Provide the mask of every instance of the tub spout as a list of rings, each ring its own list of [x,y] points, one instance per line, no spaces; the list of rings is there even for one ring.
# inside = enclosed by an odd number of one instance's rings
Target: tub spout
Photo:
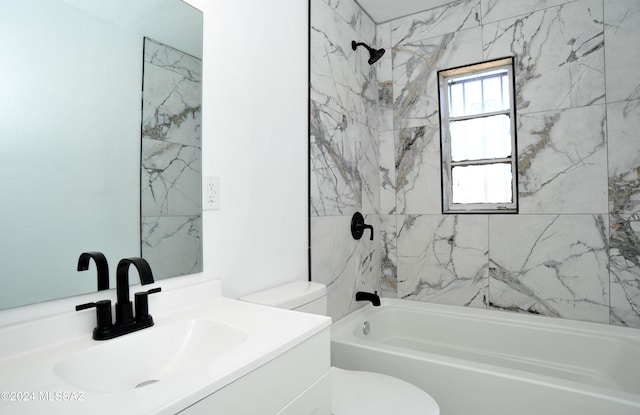
[[[380,306],[381,302],[380,303],[380,298],[377,294],[377,290],[373,293],[365,292],[356,292],[356,296],[355,297],[356,301],[370,301],[373,305],[374,306]]]

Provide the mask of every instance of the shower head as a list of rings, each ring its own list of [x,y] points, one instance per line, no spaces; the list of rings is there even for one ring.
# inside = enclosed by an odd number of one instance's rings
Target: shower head
[[[354,41],[352,41],[352,49],[355,50],[359,46],[363,46],[369,51],[370,57],[368,61],[369,64],[371,65],[378,61],[384,54],[385,53],[385,49],[381,48],[382,49],[374,49],[370,47],[366,44],[361,42],[362,43],[357,43]]]

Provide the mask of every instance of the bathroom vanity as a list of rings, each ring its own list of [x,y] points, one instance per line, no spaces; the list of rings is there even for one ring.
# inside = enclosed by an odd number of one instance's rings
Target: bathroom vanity
[[[307,414],[330,414],[330,386],[327,374],[330,366],[330,318],[251,304],[222,297],[220,281],[203,278],[182,278],[180,282],[161,281],[162,292],[149,298],[149,310],[155,322],[154,326],[110,340],[98,341],[92,339],[92,330],[96,323],[95,311],[88,310],[76,312],[71,305],[68,312],[31,317],[17,321],[6,314],[0,315],[0,412],[27,414],[108,414],[117,413],[140,414],[199,414],[210,413],[302,415]],[[112,290],[92,294],[92,301],[116,296]],[[73,299],[80,304],[85,297]]]

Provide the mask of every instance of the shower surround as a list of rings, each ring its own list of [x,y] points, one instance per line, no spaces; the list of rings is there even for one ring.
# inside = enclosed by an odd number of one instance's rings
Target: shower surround
[[[631,0],[524,1],[492,0],[463,0],[375,26],[354,1],[311,0],[311,233],[312,279],[329,285],[329,313],[336,320],[355,308],[354,292],[379,290],[383,296],[472,307],[504,310],[635,327],[640,327],[640,136],[640,77],[634,69],[640,66],[640,51],[635,44],[640,37],[640,3]],[[515,59],[519,213],[515,215],[441,215],[440,157],[437,70],[514,55]],[[349,231],[350,216],[359,209],[376,230],[376,241],[352,240]],[[351,39],[386,48],[388,52],[373,67],[366,64],[366,53],[350,50]]]

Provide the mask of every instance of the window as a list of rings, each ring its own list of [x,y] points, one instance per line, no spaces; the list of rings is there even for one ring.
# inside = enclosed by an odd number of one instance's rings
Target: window
[[[484,213],[517,212],[517,182],[513,66],[513,57],[438,72],[440,99],[443,213]]]

